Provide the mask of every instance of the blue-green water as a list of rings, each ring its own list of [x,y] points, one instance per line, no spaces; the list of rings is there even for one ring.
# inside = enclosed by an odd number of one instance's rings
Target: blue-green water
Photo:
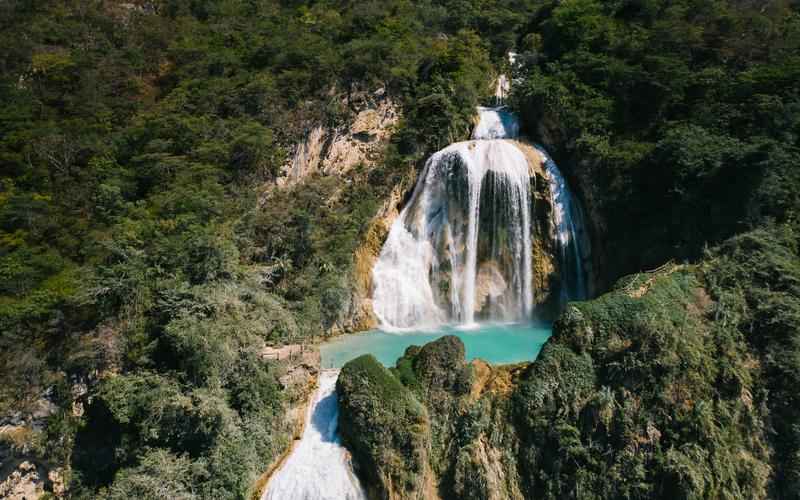
[[[340,368],[348,361],[366,353],[373,354],[384,366],[394,366],[396,361],[410,345],[423,345],[446,335],[457,335],[465,344],[467,360],[479,358],[493,364],[508,364],[534,360],[551,333],[551,325],[531,324],[481,324],[477,328],[468,330],[446,327],[432,331],[414,331],[398,333],[377,330],[338,337],[321,345],[322,364],[324,368]]]

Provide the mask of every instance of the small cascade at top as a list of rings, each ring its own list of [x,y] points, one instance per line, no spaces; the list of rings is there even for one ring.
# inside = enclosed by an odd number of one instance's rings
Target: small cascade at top
[[[516,138],[519,134],[519,124],[515,116],[509,112],[502,106],[498,107],[478,107],[479,120],[473,131],[472,140],[485,140],[511,138]]]
[[[497,79],[495,90],[495,100],[497,105],[500,106],[504,105],[510,90],[510,82],[508,78],[505,74],[500,74]]]
[[[453,322],[471,326],[477,317],[500,320],[519,320],[530,316],[533,302],[530,224],[531,220],[531,193],[528,161],[520,149],[505,138],[517,137],[519,126],[515,116],[501,108],[479,108],[479,121],[473,134],[473,140],[456,143],[434,154],[427,162],[410,201],[393,225],[373,271],[373,308],[383,327],[390,329],[430,327]]]

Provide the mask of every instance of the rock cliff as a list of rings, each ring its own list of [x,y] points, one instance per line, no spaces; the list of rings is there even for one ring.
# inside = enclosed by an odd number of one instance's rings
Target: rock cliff
[[[374,166],[381,158],[383,150],[399,119],[399,109],[382,89],[372,93],[363,93],[350,102],[355,109],[353,118],[346,124],[334,128],[318,125],[309,131],[304,141],[295,145],[276,182],[280,187],[288,187],[314,174],[333,175],[345,177],[351,173],[353,169],[359,166],[367,168]]]

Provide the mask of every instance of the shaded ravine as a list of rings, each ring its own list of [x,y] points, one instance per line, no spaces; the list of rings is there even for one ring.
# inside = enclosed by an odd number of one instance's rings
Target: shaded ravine
[[[552,210],[551,218],[553,227],[555,244],[561,275],[560,308],[564,307],[569,300],[585,300],[589,298],[588,278],[585,262],[590,261],[590,245],[588,236],[585,231],[583,211],[578,201],[571,191],[564,177],[554,161],[542,148],[537,146],[545,160],[545,167],[550,187]]]

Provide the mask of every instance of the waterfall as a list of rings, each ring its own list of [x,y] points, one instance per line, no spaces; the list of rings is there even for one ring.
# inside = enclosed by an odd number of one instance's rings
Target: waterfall
[[[503,107],[478,107],[479,121],[473,130],[472,139],[476,140],[487,139],[493,139],[514,138],[519,135],[519,124],[515,116]]]
[[[471,140],[453,144],[434,154],[427,162],[409,202],[393,225],[373,271],[373,308],[384,329],[432,327],[449,322],[473,325],[477,314],[490,319],[517,320],[530,316],[533,300],[530,226],[531,216],[531,199],[529,165],[525,156],[513,143],[501,139],[516,137],[519,127],[514,115],[501,108],[479,108],[480,119]]]
[[[353,472],[350,462],[349,453],[340,443],[338,435],[338,403],[335,387],[339,371],[325,370],[320,373],[319,387],[307,412],[305,427],[302,438],[283,465],[278,469],[270,480],[261,500],[366,500],[366,494]]]
[[[588,257],[589,245],[588,238],[584,231],[583,214],[580,206],[570,190],[565,179],[555,163],[543,149],[539,148],[545,158],[545,169],[548,174],[552,206],[552,219],[559,266],[561,273],[561,291],[560,300],[562,304],[570,300],[584,300],[588,298],[588,291],[584,261]]]
[[[495,100],[497,105],[501,105],[505,104],[505,100],[510,90],[510,82],[505,74],[500,74],[497,79],[495,87]]]

